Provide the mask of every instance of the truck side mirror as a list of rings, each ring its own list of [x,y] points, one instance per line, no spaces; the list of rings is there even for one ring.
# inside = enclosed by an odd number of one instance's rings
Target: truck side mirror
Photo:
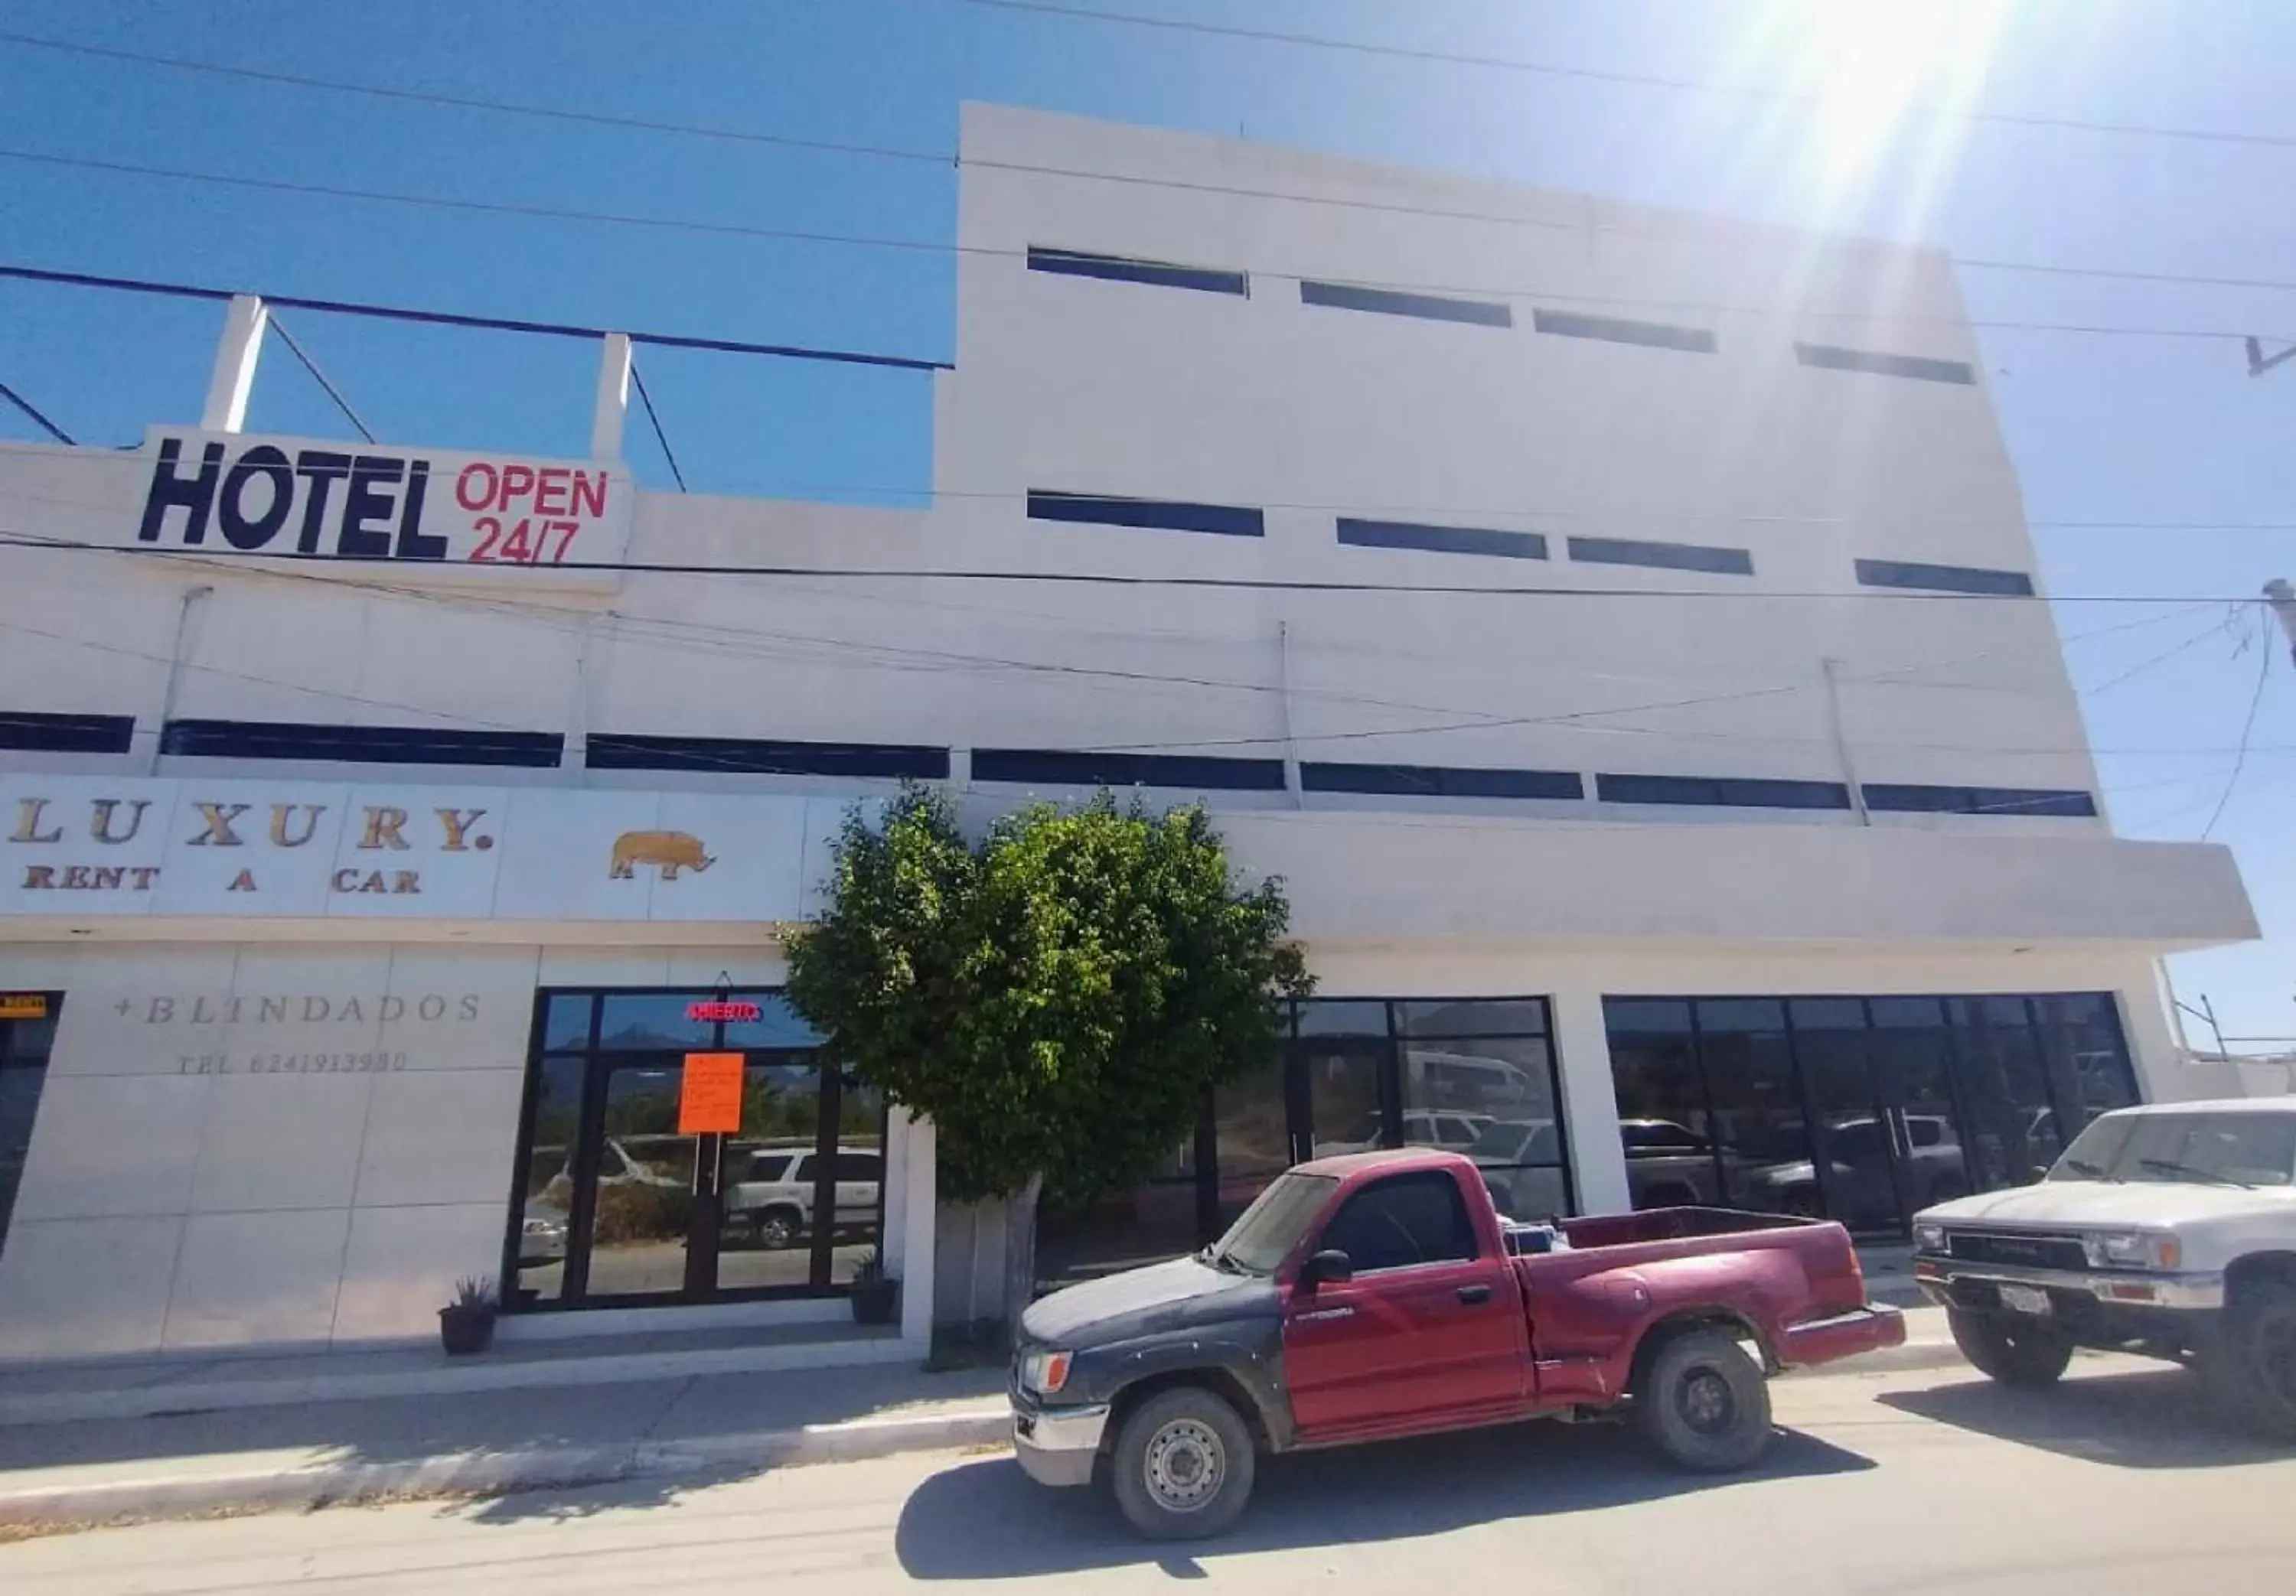
[[[1344,1250],[1327,1248],[1311,1255],[1303,1265],[1299,1276],[1300,1289],[1311,1294],[1320,1284],[1345,1282],[1352,1279],[1353,1271],[1350,1257]]]

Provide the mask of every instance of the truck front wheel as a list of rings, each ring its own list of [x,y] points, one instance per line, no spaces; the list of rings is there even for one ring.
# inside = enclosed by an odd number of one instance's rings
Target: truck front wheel
[[[1764,1371],[1731,1334],[1720,1330],[1696,1330],[1669,1339],[1652,1360],[1635,1392],[1636,1413],[1646,1435],[1675,1462],[1699,1471],[1719,1472],[1748,1468],[1760,1457],[1770,1439],[1773,1421]]]
[[[2013,1387],[2037,1389],[2055,1383],[2066,1371],[2074,1347],[2072,1338],[2062,1330],[2037,1319],[1948,1309],[1948,1327],[1955,1343],[1972,1364],[1998,1383]]]
[[[2225,1311],[2221,1338],[2203,1354],[2203,1377],[2253,1428],[2279,1438],[2296,1441],[2296,1285],[2259,1281],[2236,1291]]]
[[[1110,1459],[1113,1492],[1124,1516],[1144,1537],[1159,1540],[1198,1539],[1222,1534],[1235,1523],[1249,1500],[1256,1472],[1256,1455],[1250,1432],[1233,1406],[1214,1391],[1193,1386],[1167,1389],[1144,1401],[1125,1419]]]

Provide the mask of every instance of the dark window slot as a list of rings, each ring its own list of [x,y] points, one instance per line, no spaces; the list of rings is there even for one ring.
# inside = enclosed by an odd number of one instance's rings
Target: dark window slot
[[[0,712],[0,749],[100,753],[125,753],[130,747],[135,722],[133,716],[31,712]]]
[[[592,769],[707,772],[890,779],[943,780],[949,774],[949,755],[944,747],[594,733],[588,738],[586,764]]]
[[[2097,813],[2093,795],[2082,790],[1969,788],[1935,785],[1866,783],[1862,789],[1867,808],[1878,812],[2095,817]]]
[[[1249,297],[1249,278],[1245,273],[1079,251],[1032,246],[1028,250],[1027,266],[1031,271],[1244,297]]]
[[[2022,572],[1945,565],[1862,559],[1855,561],[1856,578],[1860,585],[1930,591],[2032,597],[2035,591],[2030,577]]]
[[[1544,334],[1594,340],[1708,354],[1718,353],[1716,333],[1705,329],[1539,309],[1533,311],[1534,330]]]
[[[1604,802],[1699,806],[1846,810],[1851,807],[1848,788],[1841,782],[1785,779],[1700,778],[1680,776],[1598,773],[1595,778],[1598,798]]]
[[[1393,764],[1312,762],[1301,765],[1302,783],[1305,790],[1396,796],[1522,799],[1581,799],[1585,793],[1578,773],[1501,768],[1444,767]]]
[[[1743,549],[1623,539],[1572,536],[1567,540],[1570,557],[1576,561],[1671,569],[1721,574],[1752,575],[1754,568],[1751,552]]]
[[[1236,536],[1265,536],[1264,514],[1257,508],[1031,490],[1027,496],[1027,514],[1031,520],[1176,530]]]
[[[1853,349],[1844,348],[1797,342],[1795,348],[1800,363],[1808,366],[1970,386],[1976,381],[1973,368],[1964,362]]]
[[[561,734],[505,731],[462,731],[414,727],[188,719],[169,721],[163,730],[160,752],[173,756],[359,763],[554,767],[561,762],[563,741]]]
[[[1547,541],[1541,534],[1496,529],[1341,518],[1337,521],[1338,541],[1343,544],[1537,560],[1548,558]]]
[[[1281,790],[1284,783],[1282,760],[1221,757],[1022,749],[980,749],[972,756],[972,774],[975,781],[1091,787],[1156,787],[1180,790]]]
[[[1300,284],[1300,299],[1305,304],[1383,315],[1505,328],[1513,325],[1511,307],[1505,303],[1479,301],[1304,280]]]

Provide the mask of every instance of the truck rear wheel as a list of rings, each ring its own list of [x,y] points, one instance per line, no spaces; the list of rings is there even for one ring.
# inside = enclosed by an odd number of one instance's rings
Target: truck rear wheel
[[[1110,1465],[1113,1491],[1124,1516],[1144,1537],[1159,1540],[1199,1539],[1221,1534],[1236,1523],[1250,1495],[1256,1473],[1256,1455],[1250,1431],[1232,1405],[1214,1391],[1193,1386],[1168,1389],[1148,1398],[1128,1416],[1117,1437]]]
[[[2042,1321],[2020,1316],[1980,1314],[1960,1309],[1948,1309],[1948,1327],[1955,1343],[1972,1364],[1999,1384],[2019,1388],[2039,1389],[2055,1383],[2066,1371],[2075,1345],[2065,1331]]]
[[[1748,1468],[1760,1458],[1773,1432],[1769,1398],[1763,1370],[1732,1335],[1722,1330],[1701,1329],[1669,1339],[1652,1360],[1635,1393],[1636,1416],[1646,1435],[1675,1462],[1699,1471],[1719,1472]]]
[[[2220,1338],[2203,1355],[2203,1375],[2226,1407],[2251,1428],[2277,1438],[2296,1440],[2296,1285],[2270,1282],[2251,1284],[2237,1291],[2225,1311]]]

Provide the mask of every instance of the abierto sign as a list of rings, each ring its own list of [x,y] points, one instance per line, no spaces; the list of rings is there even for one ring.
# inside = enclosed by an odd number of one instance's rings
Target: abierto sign
[[[627,469],[606,463],[153,428],[143,451],[148,462],[139,518],[122,541],[135,546],[195,550],[205,553],[388,563],[395,567],[474,572],[610,565],[626,557],[636,487]]]

